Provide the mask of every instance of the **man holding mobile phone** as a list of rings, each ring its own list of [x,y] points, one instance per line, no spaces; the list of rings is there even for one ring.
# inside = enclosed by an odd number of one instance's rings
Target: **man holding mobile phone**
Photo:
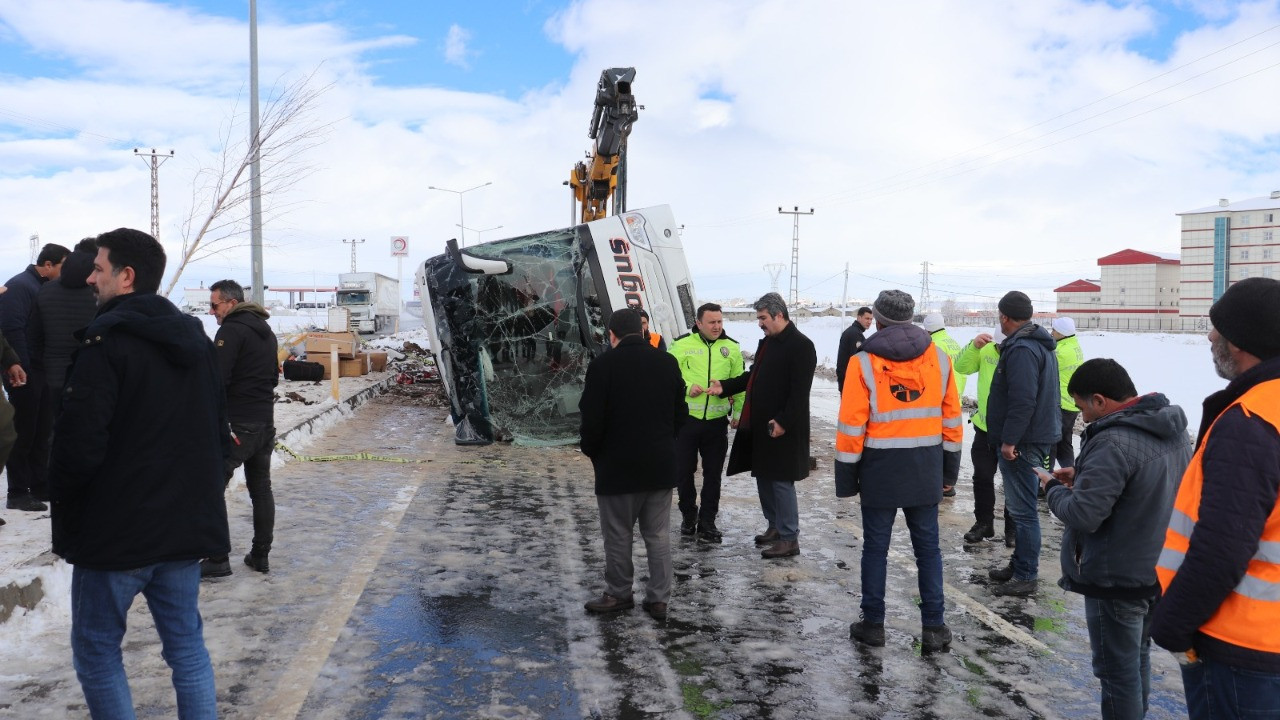
[[[1192,458],[1185,413],[1158,392],[1139,396],[1126,370],[1112,359],[1095,359],[1082,363],[1069,380],[1068,393],[1088,424],[1082,436],[1082,447],[1074,467],[1063,468],[1051,474],[1037,468],[1051,512],[1065,524],[1061,548],[1062,588],[1083,595],[1095,676],[1101,681],[1102,717],[1107,720],[1145,717],[1150,685],[1150,627],[1160,590],[1155,566],[1163,547],[1166,519],[1171,511],[1178,480]]]

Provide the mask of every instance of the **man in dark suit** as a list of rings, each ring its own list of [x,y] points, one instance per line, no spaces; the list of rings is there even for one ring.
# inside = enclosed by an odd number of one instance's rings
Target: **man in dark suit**
[[[746,392],[744,403],[728,464],[728,476],[749,470],[756,479],[762,510],[768,524],[766,531],[755,537],[757,545],[767,545],[761,557],[769,559],[799,555],[799,520],[795,482],[807,477],[810,468],[809,455],[810,421],[809,396],[816,366],[816,352],[813,342],[792,325],[784,300],[776,293],[768,293],[755,302],[758,323],[765,335],[758,345],[751,369],[738,377],[712,383],[711,393],[730,395]]]
[[[659,621],[666,618],[673,576],[670,548],[670,521],[676,464],[676,438],[688,415],[684,382],[674,356],[651,346],[642,336],[640,314],[629,308],[613,312],[608,324],[611,349],[593,360],[589,365],[580,402],[582,452],[592,460],[605,554],[605,593],[585,604],[586,610],[598,614],[634,608],[632,550],[633,530],[637,521],[647,549],[649,571],[644,611]]]
[[[842,393],[849,360],[860,351],[865,339],[865,331],[870,328],[873,321],[873,310],[867,306],[862,306],[857,311],[855,320],[841,335],[838,346],[836,369],[838,388]]]

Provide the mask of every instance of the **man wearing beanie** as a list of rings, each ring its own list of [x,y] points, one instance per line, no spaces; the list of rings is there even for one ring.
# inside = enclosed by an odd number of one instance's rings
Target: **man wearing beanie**
[[[1233,284],[1210,309],[1212,358],[1216,371],[1230,383],[1206,399],[1195,452],[1179,486],[1157,570],[1163,593],[1152,620],[1151,639],[1174,654],[1180,662],[1187,706],[1190,718],[1245,717],[1280,717],[1280,549],[1280,398],[1280,281],[1255,276]]]
[[[634,529],[638,522],[648,557],[649,578],[643,608],[654,620],[666,620],[673,578],[670,547],[670,516],[676,473],[676,441],[681,427],[689,417],[683,380],[674,356],[651,346],[642,336],[641,317],[634,308],[616,310],[607,321],[611,349],[590,362],[579,404],[581,451],[592,460],[605,557],[605,589],[601,596],[586,603],[584,608],[591,613],[610,613],[634,608],[632,546]]]
[[[1050,450],[1061,438],[1058,373],[1054,341],[1045,329],[1032,322],[1033,308],[1029,297],[1020,291],[1010,291],[998,303],[1000,327],[1007,337],[1000,349],[1000,357],[988,396],[988,442],[1000,452],[998,462],[1004,485],[1006,516],[1012,519],[1015,541],[1013,557],[1007,566],[991,569],[987,575],[1000,583],[992,589],[995,595],[1025,597],[1034,594],[1038,585],[1038,570],[1041,539],[1037,500],[1040,484],[1036,469],[1051,470]]]
[[[958,475],[963,432],[961,410],[949,356],[913,323],[914,303],[910,295],[899,290],[882,291],[872,307],[878,330],[849,365],[837,425],[835,470],[837,497],[860,495],[864,538],[861,565],[861,620],[850,626],[851,638],[870,646],[884,646],[885,592],[888,548],[898,508],[904,512],[917,564],[923,651],[943,650],[951,641],[951,632],[944,622],[944,598],[937,509],[943,493],[938,480],[953,486]]]
[[[1060,468],[1069,468],[1074,466],[1074,449],[1073,445],[1074,429],[1079,410],[1072,400],[1068,387],[1071,377],[1084,361],[1084,356],[1076,336],[1075,322],[1069,317],[1063,316],[1053,319],[1051,335],[1056,342],[1055,354],[1058,361],[1060,390],[1060,411],[1062,427],[1061,438],[1054,448],[1053,456]]]

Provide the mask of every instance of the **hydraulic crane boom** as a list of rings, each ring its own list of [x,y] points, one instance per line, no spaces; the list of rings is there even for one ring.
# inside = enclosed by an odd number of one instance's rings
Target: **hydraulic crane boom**
[[[588,135],[594,142],[593,152],[588,155],[590,166],[583,162],[577,162],[571,171],[569,183],[575,199],[581,205],[581,222],[585,223],[607,217],[610,197],[613,201],[613,215],[626,210],[626,153],[627,139],[641,107],[636,105],[631,89],[636,72],[635,67],[605,69],[602,73],[597,88],[595,103]]]

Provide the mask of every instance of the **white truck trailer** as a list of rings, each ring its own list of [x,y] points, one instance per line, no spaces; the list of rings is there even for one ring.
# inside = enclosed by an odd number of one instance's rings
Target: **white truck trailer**
[[[652,330],[671,340],[693,327],[696,309],[695,294],[676,223],[668,206],[659,206],[606,217],[573,227],[460,248],[450,240],[445,254],[429,259],[417,269],[424,320],[451,405],[458,444],[486,444],[503,438],[530,444],[570,444],[578,441],[578,403],[588,361],[608,349],[606,322],[614,310],[630,306],[648,310]]]
[[[350,327],[352,331],[364,334],[386,334],[394,332],[399,318],[400,301],[398,280],[381,274],[369,272],[340,273],[335,305],[348,309],[350,316]]]

